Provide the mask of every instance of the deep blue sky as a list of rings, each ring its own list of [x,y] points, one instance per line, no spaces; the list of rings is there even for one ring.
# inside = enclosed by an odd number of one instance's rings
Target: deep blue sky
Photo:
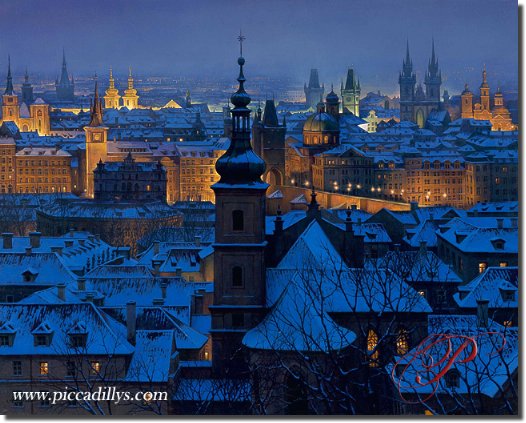
[[[421,73],[427,64],[433,35],[444,78],[457,86],[460,80],[478,79],[482,64],[487,63],[489,75],[503,85],[517,79],[518,53],[517,1],[507,0],[224,0],[0,0],[0,17],[2,24],[2,40],[0,44],[0,67],[9,51],[15,71],[22,72],[26,65],[34,72],[57,73],[59,69],[63,45],[67,53],[69,68],[76,74],[106,73],[109,65],[122,74],[130,64],[140,74],[184,75],[188,74],[234,76],[237,53],[236,35],[241,27],[246,36],[245,53],[248,75],[291,76],[302,80],[307,78],[309,67],[319,67],[323,81],[337,83],[349,65],[354,64],[365,86],[396,84],[408,37],[416,71]]]

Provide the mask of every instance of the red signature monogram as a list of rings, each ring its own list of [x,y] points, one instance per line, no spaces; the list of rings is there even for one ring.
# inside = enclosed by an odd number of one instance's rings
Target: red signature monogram
[[[407,403],[417,403],[424,402],[433,397],[439,385],[440,380],[455,363],[467,363],[474,360],[478,353],[477,338],[484,336],[499,336],[503,343],[492,354],[500,353],[506,344],[506,340],[503,334],[499,332],[483,332],[472,336],[467,336],[456,334],[432,334],[427,337],[413,350],[401,357],[395,364],[391,372],[391,376],[397,387],[403,401]],[[431,386],[432,390],[423,400],[412,401],[405,399],[402,391],[407,392],[413,390],[416,394],[425,386]]]

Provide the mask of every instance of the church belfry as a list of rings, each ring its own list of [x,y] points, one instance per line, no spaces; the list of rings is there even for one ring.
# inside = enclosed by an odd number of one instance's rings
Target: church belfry
[[[91,108],[91,116],[90,123],[84,129],[86,136],[86,166],[85,170],[86,174],[85,180],[86,196],[93,199],[94,193],[94,176],[93,172],[97,166],[99,161],[106,161],[107,157],[107,136],[108,128],[103,125],[103,112],[102,99],[99,99],[98,90],[98,83],[96,80],[94,99]]]
[[[109,86],[105,93],[104,100],[105,104],[105,108],[119,109],[120,105],[120,100],[121,96],[119,95],[119,91],[115,87],[115,82],[112,71],[112,68],[110,68],[109,79]]]
[[[354,70],[351,68],[349,68],[347,74],[345,85],[342,84],[341,88],[342,106],[342,113],[351,113],[359,117],[359,108],[360,98],[361,92],[360,83],[355,77]]]
[[[306,106],[315,109],[318,103],[322,97],[324,93],[324,85],[320,86],[319,80],[318,69],[311,69],[310,74],[309,83],[304,85],[304,91],[306,99]]]
[[[430,61],[429,59],[428,69],[425,76],[426,97],[428,101],[435,102],[439,105],[440,101],[440,87],[442,82],[441,75],[441,71],[439,70],[438,59],[436,58],[434,40],[432,42],[432,53]]]
[[[8,71],[7,75],[6,88],[3,95],[2,100],[2,119],[5,121],[10,121],[14,122],[18,124],[19,119],[20,115],[20,111],[18,101],[18,97],[14,91],[12,80],[11,68],[10,61],[10,57],[8,57]]]
[[[138,108],[138,102],[139,96],[137,95],[137,91],[134,87],[134,80],[132,75],[131,66],[129,69],[128,84],[128,88],[124,91],[124,95],[122,98],[123,102],[123,106],[130,110]]]
[[[484,66],[482,74],[483,79],[480,88],[480,102],[483,111],[490,111],[490,89],[489,85],[487,81],[487,73],[485,63]]]
[[[266,244],[265,237],[265,202],[268,185],[260,179],[265,170],[265,163],[252,149],[250,139],[250,110],[248,106],[251,100],[244,88],[245,78],[243,72],[245,61],[242,55],[242,45],[244,37],[239,35],[240,47],[238,89],[232,96],[232,133],[230,147],[218,160],[215,167],[221,179],[211,187],[215,191],[216,211],[214,255],[214,304],[209,307],[212,315],[212,336],[213,368],[216,373],[242,371],[241,355],[242,339],[247,330],[259,323],[265,310],[266,293],[264,253]]]
[[[26,69],[24,77],[24,82],[21,89],[22,93],[22,102],[26,103],[26,105],[28,105],[32,103],[34,99],[33,96],[33,88],[30,82],[29,81],[29,76],[27,68]]]
[[[406,49],[406,56],[403,62],[403,66],[402,71],[399,76],[400,94],[400,119],[404,121],[413,121],[413,104],[415,92],[416,79],[416,75],[413,71],[413,64],[410,57],[408,40],[407,42]]]

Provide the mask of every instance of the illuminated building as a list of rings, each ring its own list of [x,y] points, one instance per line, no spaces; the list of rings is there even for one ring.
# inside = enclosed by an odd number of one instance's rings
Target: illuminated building
[[[485,65],[482,74],[482,82],[480,88],[480,102],[473,105],[473,95],[468,88],[467,84],[461,96],[461,118],[472,118],[476,120],[486,120],[491,122],[493,131],[512,131],[517,129],[517,126],[513,124],[509,110],[504,105],[503,96],[499,87],[494,97],[494,106],[492,111],[490,107],[490,88],[487,79],[487,74]]]
[[[28,105],[25,103],[19,104],[19,99],[13,88],[10,60],[9,59],[7,78],[6,88],[2,97],[2,122],[14,122],[22,132],[37,131],[39,135],[48,135],[50,132],[50,127],[49,106],[40,98]],[[30,95],[26,86],[26,96]],[[32,88],[31,93],[32,96]]]
[[[17,152],[15,157],[16,161],[15,165],[16,169],[16,193],[67,193],[71,192],[72,185],[71,176],[71,155],[65,151],[55,148],[50,148],[28,147]]]
[[[413,63],[409,51],[409,46],[407,43],[406,56],[403,62],[403,69],[399,76],[400,94],[400,120],[411,121],[417,123],[420,128],[424,127],[429,114],[433,111],[441,110],[440,89],[442,81],[437,58],[435,54],[434,41],[433,41],[431,58],[429,62],[424,82],[425,86],[425,92],[420,83],[415,90],[416,80],[416,75],[413,71]]]
[[[115,81],[113,75],[111,67],[110,69],[109,82],[109,86],[105,93],[106,95],[104,96],[105,108],[110,109],[110,108],[115,109],[120,109],[120,102],[121,96],[119,95],[119,91],[115,87]]]
[[[138,104],[139,96],[137,95],[137,91],[134,87],[134,80],[132,75],[131,66],[129,70],[128,83],[128,88],[124,91],[124,95],[122,98],[123,106],[131,110],[137,108]]]
[[[295,138],[289,137],[286,148],[286,159],[285,168],[287,184],[298,186],[310,186],[312,183],[312,166],[314,162],[314,156],[339,145],[340,129],[339,120],[339,97],[332,91],[327,95],[325,104],[321,102],[317,104],[317,111],[308,118],[303,127],[303,141],[296,140]]]
[[[360,84],[359,80],[355,79],[354,71],[351,67],[348,70],[346,81],[344,86],[342,81],[341,91],[342,103],[342,113],[352,113],[356,116],[360,116],[360,95],[361,91]]]

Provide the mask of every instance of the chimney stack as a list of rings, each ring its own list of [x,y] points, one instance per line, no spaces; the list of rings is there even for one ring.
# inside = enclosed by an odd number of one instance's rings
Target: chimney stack
[[[77,280],[77,285],[78,291],[85,291],[86,287],[86,279],[82,277],[79,277]]]
[[[136,333],[136,301],[129,301],[126,305],[126,317],[127,335],[127,339],[131,344],[135,345]]]
[[[154,241],[153,244],[153,252],[155,255],[159,254],[160,250],[160,242],[158,241]]]
[[[30,244],[32,248],[39,248],[41,245],[41,233],[39,232],[30,232],[29,235],[30,240]]]
[[[25,254],[26,256],[30,256],[32,253],[32,248],[30,247],[26,247],[25,250]]]
[[[488,326],[488,305],[489,301],[484,299],[477,299],[477,323],[478,327],[485,328],[489,327]]]
[[[12,241],[13,237],[13,233],[2,233],[3,243],[3,249],[12,249],[13,247]]]
[[[182,269],[179,267],[178,267],[175,269],[176,277],[181,277],[182,275]]]
[[[64,283],[62,283],[57,285],[57,295],[60,301],[65,301],[66,293],[65,294],[66,287]]]

